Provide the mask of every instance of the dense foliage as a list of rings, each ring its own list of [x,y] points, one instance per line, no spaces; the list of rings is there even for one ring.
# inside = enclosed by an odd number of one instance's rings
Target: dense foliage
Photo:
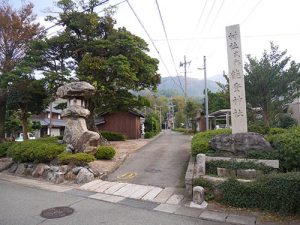
[[[4,143],[0,143],[0,157],[5,157],[8,149],[14,144],[16,143],[14,142],[2,142]]]
[[[219,187],[222,191],[223,195],[222,203],[236,207],[251,208],[260,208],[260,209],[283,213],[300,213],[300,173],[298,172],[296,173],[289,173],[271,174],[260,177],[258,180],[251,182],[245,183],[241,183],[234,179],[230,179],[224,183]]]
[[[192,141],[192,147],[191,145],[192,151],[192,155],[196,156],[196,155],[200,153],[204,153],[204,154],[211,150],[214,150],[210,147],[209,142],[210,140],[217,135],[222,134],[230,134],[232,130],[228,129],[220,129],[218,130],[211,130],[204,132],[197,133],[193,138]]]
[[[148,138],[148,136],[154,136],[158,134],[161,130],[161,127],[158,116],[155,114],[149,114],[147,115],[146,115],[144,124],[145,128],[145,138]],[[146,134],[146,133],[150,133],[147,135]]]
[[[65,150],[65,145],[63,145],[57,144],[57,139],[55,138],[41,138],[41,139],[25,141],[13,144],[8,150],[7,153],[8,156],[12,157],[15,162],[28,162],[41,163],[45,163],[49,162],[54,159],[61,153]]]
[[[99,146],[95,154],[96,159],[104,159],[108,160],[112,159],[115,155],[116,154],[116,150],[113,147],[109,146]]]
[[[93,155],[81,152],[79,153],[71,154],[73,153],[67,153],[65,152],[58,155],[58,160],[59,164],[69,164],[79,166],[84,166],[88,164],[88,163],[93,161],[97,159],[93,156]]]
[[[117,132],[105,131],[100,131],[100,133],[106,140],[111,141],[125,141],[127,139],[126,136],[121,133]]]
[[[240,170],[253,169],[258,170],[263,172],[264,173],[269,173],[274,170],[273,169],[272,167],[267,166],[263,164],[253,162],[249,161],[241,162],[233,161],[215,160],[217,161],[212,161],[206,162],[206,174],[212,174],[217,175],[217,167],[222,168],[236,170],[242,169]]]

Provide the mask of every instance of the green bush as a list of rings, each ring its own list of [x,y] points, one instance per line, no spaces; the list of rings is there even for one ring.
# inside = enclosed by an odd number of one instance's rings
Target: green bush
[[[286,113],[281,113],[277,115],[275,120],[276,120],[275,122],[278,127],[283,128],[288,128],[298,125],[297,120],[296,121],[293,117],[292,118],[290,114]]]
[[[174,128],[176,129],[171,129],[174,131],[183,133],[187,131],[187,129],[185,128]]]
[[[253,159],[263,159],[274,160],[279,159],[279,155],[278,151],[274,150],[270,151],[252,150],[246,153],[246,158]]]
[[[214,184],[213,184],[207,180],[202,178],[197,178],[199,179],[195,179],[193,182],[193,186],[202,186],[206,191],[211,192],[213,191],[215,187]]]
[[[58,155],[58,160],[59,164],[69,164],[79,166],[83,166],[88,164],[88,163],[93,161],[97,159],[93,156],[93,155],[85,153],[79,152],[81,153],[74,153],[76,154],[68,153],[65,152]]]
[[[115,156],[116,152],[114,148],[109,146],[100,146],[99,148],[98,146],[97,152],[96,150],[95,157],[98,159],[111,159]]]
[[[269,127],[265,126],[262,122],[257,122],[259,123],[254,123],[249,125],[248,127],[248,131],[251,132],[260,133],[258,134],[266,135],[269,131]]]
[[[5,157],[8,149],[14,144],[16,143],[14,142],[3,142],[5,143],[0,143],[0,157]]]
[[[147,139],[151,138],[155,136],[155,133],[151,132],[145,132],[144,138]]]
[[[144,127],[145,125],[145,132],[151,132],[155,135],[159,133],[161,130],[161,126],[159,120],[159,118],[157,114],[155,114],[151,113],[153,114],[148,114],[145,118]]]
[[[287,132],[287,129],[281,128],[270,128],[268,134],[268,135],[272,135],[281,134]]]
[[[208,174],[212,174],[217,175],[217,167],[222,168],[235,170],[242,169],[254,169],[262,171],[264,173],[269,173],[274,170],[273,169],[273,168],[260,163],[250,162],[252,161],[242,162],[233,161],[215,160],[217,161],[212,161],[206,162],[206,173]]]
[[[228,129],[219,129],[217,130],[212,130],[204,132],[197,133],[193,138],[192,141],[192,147],[191,145],[192,151],[192,155],[195,156],[200,153],[206,153],[209,151],[213,151],[209,144],[209,141],[217,135],[222,134],[230,134],[232,130]]]
[[[246,183],[241,183],[234,179],[229,179],[218,187],[222,190],[223,196],[222,202],[228,205],[236,207],[251,208],[258,208],[275,212],[286,213],[300,213],[300,172],[295,172],[293,173],[270,174],[261,177],[255,181]]]
[[[271,141],[271,144],[276,151],[278,151],[278,158],[280,162],[280,166],[282,171],[300,171],[300,127],[295,127],[288,129],[286,132],[274,135],[269,136],[269,140]]]
[[[8,150],[7,153],[8,156],[12,157],[14,161],[19,162],[24,162],[45,163],[49,162],[54,159],[61,153],[65,150],[65,145],[61,145],[56,143],[57,139],[52,137],[49,138],[43,138],[35,140],[29,140],[13,144]]]
[[[100,132],[100,133],[106,140],[111,141],[125,141],[127,139],[126,136],[121,133],[117,132],[103,131]]]

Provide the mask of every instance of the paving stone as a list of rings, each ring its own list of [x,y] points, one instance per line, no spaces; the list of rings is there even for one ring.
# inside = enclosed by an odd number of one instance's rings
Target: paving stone
[[[214,221],[225,222],[226,218],[229,215],[226,213],[211,211],[205,211],[201,213],[200,216],[201,219],[205,219]]]
[[[154,209],[154,210],[163,212],[172,213],[173,213],[179,209],[181,207],[178,205],[162,204],[161,204],[155,208]]]
[[[109,188],[115,185],[116,184],[118,183],[116,182],[108,182],[105,184],[100,186],[100,187],[94,190],[97,192],[103,192]]]
[[[96,194],[89,196],[89,198],[98,199],[98,200],[102,200],[108,197],[109,197],[109,195],[101,193],[96,193]]]
[[[226,217],[226,222],[232,223],[235,224],[252,225],[254,225],[256,221],[256,217],[248,216],[237,215],[229,214],[227,218]]]
[[[133,193],[139,189],[139,185],[135,185],[133,186],[128,190],[121,194],[120,195],[124,197],[128,197],[133,194]]]
[[[155,188],[151,186],[146,186],[140,185],[138,190],[134,192],[131,196],[129,196],[130,198],[139,199],[140,199],[153,189]]]
[[[106,190],[105,191],[104,193],[108,194],[112,194],[120,189],[126,185],[128,184],[126,183],[119,183],[115,184],[115,185],[111,187]]]
[[[81,190],[75,189],[73,189],[63,192],[71,195],[74,195],[82,197],[87,197],[96,193],[96,192]]]
[[[164,189],[160,192],[158,196],[155,197],[153,201],[155,202],[164,203],[169,199],[174,192],[175,190],[175,188],[166,188]]]
[[[169,204],[171,204],[178,205],[180,202],[184,197],[183,195],[179,195],[175,194],[171,196],[166,203]]]
[[[104,198],[101,200],[113,203],[117,203],[125,199],[124,197],[119,196],[107,195],[109,196]]]
[[[192,208],[187,207],[183,206],[182,205],[179,209],[174,212],[175,214],[187,216],[192,217],[198,218],[203,211],[203,210]]]
[[[125,192],[131,189],[134,185],[132,184],[128,184],[126,185],[114,193],[114,195],[121,195]]]
[[[162,188],[156,187],[154,188],[145,195],[142,199],[148,201],[152,201],[162,190]]]
[[[136,208],[147,209],[147,210],[151,210],[157,207],[159,205],[156,203],[147,201],[143,201],[132,199],[125,198],[125,199],[119,202],[119,204],[121,204],[129,206]]]
[[[84,189],[87,190],[91,187],[95,185],[97,185],[103,182],[102,180],[94,180],[81,186],[80,189]]]
[[[108,184],[106,183],[110,183],[111,182],[103,181],[100,183],[98,183],[88,188],[87,190],[94,191],[102,186]]]

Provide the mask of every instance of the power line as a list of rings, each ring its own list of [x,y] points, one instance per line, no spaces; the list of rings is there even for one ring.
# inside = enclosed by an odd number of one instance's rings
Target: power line
[[[241,23],[242,24],[244,24],[249,18],[253,13],[262,1],[263,0],[258,0],[258,1],[255,6],[254,6],[250,12]]]
[[[166,29],[163,19],[161,11],[157,0],[155,0],[156,4],[159,14],[161,22],[163,27],[164,33],[167,43],[168,47],[172,60],[176,73],[176,76],[178,80],[182,90],[183,90],[182,84],[179,77],[178,76],[179,73],[178,72],[175,62],[173,54],[171,48],[170,44],[166,30]]]
[[[126,1],[130,8],[133,13],[141,26],[147,35],[153,46],[160,58],[162,63],[163,63],[163,64],[169,75],[174,83],[178,86],[178,85],[175,81],[171,75],[170,70],[169,72],[168,68],[165,63],[159,51],[149,33],[138,16],[134,9],[130,3],[129,0],[126,0]],[[180,85],[179,87],[181,88]]]
[[[223,0],[222,1],[222,2],[219,8],[218,9],[218,10],[211,25],[211,29],[213,27],[216,21],[217,17],[218,17],[221,10],[223,6],[225,1]]]
[[[214,0],[209,12],[204,24],[203,25],[202,29],[201,30],[200,32],[201,34],[204,29],[208,21],[213,9],[216,2],[216,0]]]

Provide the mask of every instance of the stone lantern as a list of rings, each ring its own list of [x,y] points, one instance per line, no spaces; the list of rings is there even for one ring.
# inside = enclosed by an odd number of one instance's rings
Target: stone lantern
[[[59,87],[56,93],[58,97],[62,98],[67,99],[67,108],[63,110],[62,115],[61,115],[64,120],[65,124],[65,130],[63,140],[67,143],[67,147],[66,151],[74,153],[79,152],[94,152],[99,142],[100,136],[97,132],[89,131],[87,128],[85,118],[90,114],[89,110],[85,108],[86,104],[85,99],[86,97],[94,95],[95,91],[94,87],[90,84],[86,82],[73,82],[60,87]]]

